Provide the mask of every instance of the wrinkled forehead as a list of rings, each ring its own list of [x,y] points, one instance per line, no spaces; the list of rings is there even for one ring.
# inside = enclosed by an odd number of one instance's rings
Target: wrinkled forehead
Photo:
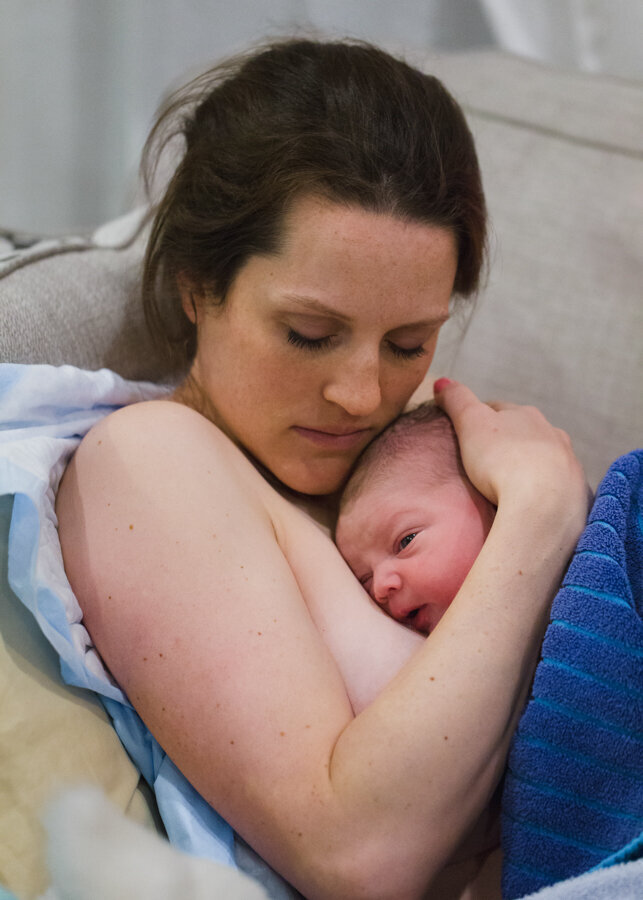
[[[347,486],[341,501],[340,516],[356,507],[358,511],[368,510],[388,497],[393,498],[399,494],[405,494],[407,488],[427,490],[431,487],[434,477],[434,449],[418,428],[413,435],[406,435],[403,443],[387,441],[384,446],[371,445],[365,452],[362,463],[358,466]]]
[[[425,500],[431,485],[425,469],[413,465],[413,454],[405,453],[392,459],[390,463],[369,471],[358,489],[341,509],[336,528],[336,542],[341,553],[348,561],[388,539],[390,531],[396,520],[416,504],[421,495]]]

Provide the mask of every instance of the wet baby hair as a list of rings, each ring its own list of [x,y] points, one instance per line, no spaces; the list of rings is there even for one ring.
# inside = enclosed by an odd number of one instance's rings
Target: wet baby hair
[[[340,512],[352,503],[368,487],[385,478],[392,462],[407,456],[415,468],[431,479],[433,484],[442,484],[454,478],[466,479],[455,431],[449,417],[431,400],[401,415],[367,446],[356,462],[341,496]]]

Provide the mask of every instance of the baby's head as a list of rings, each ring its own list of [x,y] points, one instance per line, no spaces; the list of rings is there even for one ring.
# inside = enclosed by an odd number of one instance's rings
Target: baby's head
[[[375,601],[394,618],[424,634],[431,632],[455,596],[482,546],[492,524],[496,509],[469,482],[462,465],[456,436],[448,416],[431,402],[397,418],[362,454],[344,490],[336,532],[337,546],[353,571]]]

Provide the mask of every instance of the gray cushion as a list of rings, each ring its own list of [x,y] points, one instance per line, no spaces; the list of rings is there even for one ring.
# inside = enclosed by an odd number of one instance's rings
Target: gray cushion
[[[140,210],[107,225],[90,238],[51,240],[39,242],[25,250],[0,257],[0,362],[70,364],[89,369],[110,368],[127,378],[158,381],[167,375],[166,365],[150,339],[144,323],[140,298],[140,272],[147,231],[142,225],[142,214]]]
[[[534,403],[569,433],[594,485],[616,455],[643,444],[643,86],[610,79],[557,71],[508,56],[482,53],[431,60],[425,65],[444,79],[465,107],[479,150],[493,231],[491,275],[464,337],[455,322],[446,327],[431,371],[467,381],[483,398]]]

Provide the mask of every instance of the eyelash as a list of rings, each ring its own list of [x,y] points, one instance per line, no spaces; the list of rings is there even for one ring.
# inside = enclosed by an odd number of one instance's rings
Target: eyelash
[[[290,329],[288,333],[288,342],[301,349],[312,351],[317,351],[325,349],[329,347],[332,340],[332,336],[328,336],[316,339],[307,338],[295,331]]]
[[[416,359],[420,358],[426,354],[424,347],[420,345],[420,346],[412,348],[402,348],[390,343],[389,348],[395,357],[406,360]]]
[[[328,349],[332,343],[333,335],[315,339],[308,338],[291,329],[289,329],[287,341],[298,348],[313,352]],[[416,359],[424,356],[426,352],[422,345],[412,348],[402,348],[392,343],[388,343],[389,349],[396,358],[406,360]]]

